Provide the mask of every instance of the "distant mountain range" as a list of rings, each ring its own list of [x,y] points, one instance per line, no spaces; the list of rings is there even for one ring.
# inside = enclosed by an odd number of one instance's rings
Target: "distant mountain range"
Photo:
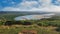
[[[0,14],[9,13],[16,13],[27,14],[47,14],[52,13],[54,12],[49,12],[37,11],[36,12],[32,11],[0,11]]]

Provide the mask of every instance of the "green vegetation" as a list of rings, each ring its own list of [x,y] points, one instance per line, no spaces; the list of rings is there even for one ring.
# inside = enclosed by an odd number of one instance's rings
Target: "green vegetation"
[[[0,34],[17,34],[23,30],[37,30],[38,32],[38,34],[60,34],[60,16],[54,16],[51,18],[47,19],[35,20],[28,20],[16,21],[13,20],[16,16],[25,15],[27,14],[19,14],[21,13],[17,14],[12,14],[8,13],[10,14],[6,13],[8,14],[3,14],[1,15],[0,13]]]
[[[25,26],[23,25],[13,25],[11,26],[0,26],[0,34],[17,34],[23,30],[37,30],[38,34],[59,34],[60,32],[56,32],[54,29],[56,28],[54,27],[40,27],[36,25]]]

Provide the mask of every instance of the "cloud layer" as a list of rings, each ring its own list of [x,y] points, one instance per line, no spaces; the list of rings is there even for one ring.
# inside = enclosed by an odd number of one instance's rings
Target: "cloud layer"
[[[32,1],[28,0],[23,0],[22,2],[13,7],[6,7],[1,10],[4,11],[42,11],[55,12],[60,12],[60,6],[55,5],[53,4],[58,4],[59,4],[60,1],[59,0],[57,1],[54,2],[56,3],[52,4],[54,3],[50,2],[53,0],[37,0],[39,1],[32,0],[34,1],[30,0]],[[12,3],[13,3],[13,2],[12,1]]]

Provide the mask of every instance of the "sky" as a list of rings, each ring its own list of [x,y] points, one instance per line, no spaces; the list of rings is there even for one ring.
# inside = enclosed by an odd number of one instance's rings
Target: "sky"
[[[60,0],[0,0],[0,11],[41,11],[54,12],[60,12]]]

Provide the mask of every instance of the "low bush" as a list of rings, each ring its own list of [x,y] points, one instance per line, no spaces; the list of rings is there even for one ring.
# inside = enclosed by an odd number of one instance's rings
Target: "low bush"
[[[4,25],[6,25],[10,26],[14,24],[14,22],[10,21],[6,21]]]
[[[1,22],[0,21],[0,25],[3,25],[5,23]]]
[[[46,22],[47,23],[41,22],[36,25],[43,26],[48,26],[50,25]]]
[[[37,25],[42,26],[50,26],[59,27],[60,26],[60,22],[58,21],[41,21],[43,22],[38,22]]]
[[[21,24],[26,25],[32,25],[34,23],[30,21],[23,21],[25,22]]]
[[[60,32],[60,27],[59,27],[55,29],[57,30],[56,31]]]

